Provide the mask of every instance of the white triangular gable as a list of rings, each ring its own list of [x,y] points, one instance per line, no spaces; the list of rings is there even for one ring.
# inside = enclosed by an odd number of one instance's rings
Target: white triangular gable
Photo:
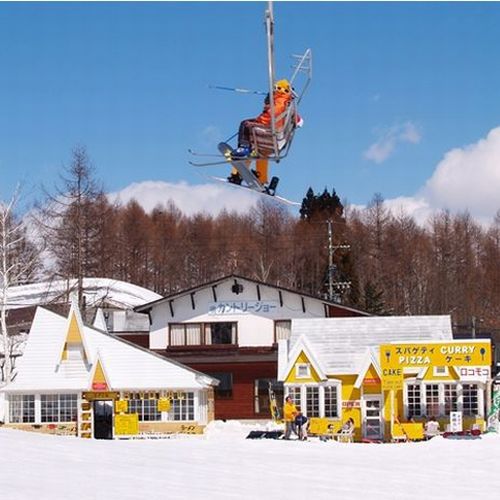
[[[288,362],[283,371],[283,380],[286,378],[294,366],[302,351],[304,353],[321,380],[327,380],[326,372],[321,362],[317,357],[309,343],[306,337],[302,335],[297,341],[290,352],[288,358]]]
[[[354,387],[357,389],[359,389],[363,383],[364,377],[372,364],[374,368],[380,379],[382,377],[381,370],[376,354],[372,349],[367,349],[365,356],[361,364],[358,372],[358,376],[355,382]]]
[[[99,350],[98,350],[91,369],[89,380],[88,389],[89,391],[96,390],[108,391],[112,389],[106,367],[100,354]],[[94,384],[97,382],[102,382],[101,378],[103,378],[106,385],[106,387],[96,387]]]
[[[85,338],[84,326],[76,298],[72,296],[70,310],[66,322],[66,329],[64,338],[60,346],[59,353],[59,365],[63,361],[65,349],[70,340],[74,340],[75,336],[78,338],[81,343],[84,355],[84,360],[89,364],[91,359],[90,351]]]
[[[102,309],[98,308],[94,319],[93,326],[94,327],[100,330],[107,332],[107,326],[105,317]]]

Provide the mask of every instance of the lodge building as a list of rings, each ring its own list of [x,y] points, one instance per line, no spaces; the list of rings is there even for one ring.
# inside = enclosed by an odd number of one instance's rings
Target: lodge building
[[[270,382],[280,400],[283,396],[283,385],[277,381],[278,359],[278,341],[290,338],[292,320],[299,318],[305,319],[353,316],[368,316],[364,312],[302,293],[235,275],[231,275],[202,285],[170,295],[156,301],[136,307],[135,311],[149,314],[150,321],[149,348],[153,351],[218,379],[220,383],[215,390],[215,419],[270,419],[268,389]]]
[[[423,438],[424,423],[431,417],[436,417],[443,432],[449,428],[451,416],[458,413],[464,430],[478,429],[484,431],[491,399],[491,348],[489,340],[453,340],[450,316],[395,316],[390,317],[307,319],[292,319],[290,340],[280,341],[279,352],[278,379],[284,383],[286,394],[291,396],[305,415],[311,419],[311,431],[321,434],[328,428],[331,433],[337,433],[348,418],[354,419],[356,440],[385,441],[403,437]]]
[[[67,318],[43,308],[37,308],[23,356],[19,361],[17,377],[1,390],[6,396],[5,422],[6,426],[29,430],[74,435],[84,438],[99,438],[108,439],[114,437],[178,432],[201,433],[214,416],[213,391],[218,382],[211,377],[108,334],[96,327],[84,326],[77,305],[73,303]]]

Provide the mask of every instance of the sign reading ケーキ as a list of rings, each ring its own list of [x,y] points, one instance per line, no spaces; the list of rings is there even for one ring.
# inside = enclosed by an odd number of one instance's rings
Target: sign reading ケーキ
[[[432,366],[437,367],[453,366],[468,367],[489,367],[491,363],[491,347],[490,342],[453,341],[455,342],[430,343],[386,344],[380,346],[380,361],[382,372],[382,385],[384,390],[401,389],[403,380],[403,371],[404,367],[423,368]]]

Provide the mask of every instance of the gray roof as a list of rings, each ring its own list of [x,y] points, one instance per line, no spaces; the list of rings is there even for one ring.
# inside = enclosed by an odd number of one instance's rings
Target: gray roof
[[[449,315],[439,316],[386,316],[334,318],[300,319],[293,319],[292,324],[290,344],[290,352],[300,337],[304,334],[308,344],[313,350],[315,355],[328,374],[338,374],[357,373],[370,349],[375,351],[378,360],[378,345],[393,342],[444,341],[453,340],[452,332],[451,319]]]

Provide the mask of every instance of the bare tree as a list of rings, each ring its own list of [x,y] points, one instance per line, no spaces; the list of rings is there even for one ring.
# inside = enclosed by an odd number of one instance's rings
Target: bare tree
[[[39,208],[39,215],[37,219],[40,229],[47,242],[49,252],[55,260],[55,274],[65,279],[77,278],[78,301],[80,308],[84,309],[83,292],[83,276],[91,276],[99,269],[100,257],[97,253],[99,248],[97,243],[103,225],[98,223],[104,217],[102,204],[104,199],[103,190],[93,176],[93,169],[85,148],[79,145],[73,149],[71,163],[60,176],[61,182],[55,189],[55,194],[51,194],[44,189],[46,197],[44,205]]]
[[[1,370],[3,381],[8,383],[12,380],[13,372],[12,360],[15,353],[18,338],[9,334],[7,323],[9,304],[9,289],[13,286],[28,282],[36,270],[38,263],[38,253],[27,238],[27,232],[24,220],[17,218],[15,212],[19,199],[20,191],[18,187],[9,201],[5,203],[0,201],[0,327],[2,339],[3,355]]]

